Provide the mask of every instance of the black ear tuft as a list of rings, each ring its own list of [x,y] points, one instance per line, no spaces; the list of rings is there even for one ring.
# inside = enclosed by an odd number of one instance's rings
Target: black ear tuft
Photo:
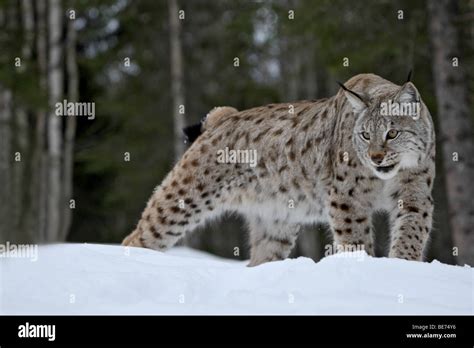
[[[410,69],[406,82],[410,82],[411,80],[412,73],[412,69]]]
[[[192,144],[202,133],[202,121],[197,124],[191,125],[184,128],[183,127],[183,132],[185,136],[185,143],[188,144]]]
[[[344,90],[350,93],[355,96],[359,99],[365,104],[365,100],[362,97],[362,96],[355,92],[351,90],[346,87],[345,86],[344,84],[338,81],[337,82],[343,90]]]

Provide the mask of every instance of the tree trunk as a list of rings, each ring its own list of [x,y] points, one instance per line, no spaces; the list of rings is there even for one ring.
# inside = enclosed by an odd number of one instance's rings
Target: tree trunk
[[[18,167],[14,162],[14,151],[16,141],[15,128],[14,124],[16,120],[14,110],[13,94],[9,87],[0,84],[0,184],[0,202],[4,202],[0,210],[0,237],[5,240],[15,243],[20,239],[18,231],[16,231],[17,211],[19,199],[17,193],[20,186],[18,183]],[[16,2],[11,2],[6,4],[1,16],[1,30],[14,31],[18,29],[18,11]]]
[[[181,24],[178,15],[178,7],[177,0],[168,0],[169,10],[170,40],[170,53],[171,75],[171,81],[173,105],[174,133],[174,149],[176,161],[180,158],[184,151],[184,145],[182,131],[184,124],[184,114],[180,114],[180,107],[185,105],[184,104],[183,64],[182,50],[180,38]]]
[[[0,212],[0,241],[8,241],[13,235],[13,224],[11,206],[8,202],[10,201],[11,195],[12,180],[11,175],[11,166],[12,160],[11,141],[12,137],[11,130],[11,122],[12,116],[11,112],[12,108],[11,104],[12,98],[11,92],[0,84],[0,184],[0,201],[3,202]]]
[[[19,103],[16,103],[15,118],[15,147],[14,152],[19,152],[21,156],[21,161],[14,161],[14,191],[12,195],[13,201],[12,201],[15,223],[14,228],[19,240],[29,242],[34,238],[35,231],[31,228],[34,217],[30,203],[33,198],[28,196],[30,183],[31,171],[29,170],[30,142],[28,112],[27,108]],[[34,17],[33,4],[31,0],[21,0],[21,13],[23,33],[22,56],[22,73],[27,72],[31,73],[33,71],[32,64],[32,59],[34,32]]]
[[[76,117],[68,117],[66,121],[64,156],[64,167],[63,171],[64,175],[63,190],[63,211],[61,239],[65,240],[68,234],[72,218],[72,211],[68,202],[73,198],[73,176],[74,154],[74,143],[76,131]],[[75,20],[68,18],[67,22],[66,61],[68,102],[78,102],[78,73],[76,57],[76,31],[74,27]]]
[[[467,81],[463,66],[467,62],[462,57],[459,47],[459,34],[453,21],[457,14],[457,2],[450,0],[428,0],[430,38],[432,42],[433,70],[437,102],[439,130],[446,180],[449,221],[455,247],[459,249],[458,262],[462,264],[467,263],[474,266],[474,212],[472,206],[472,199],[474,195],[474,186],[472,182],[474,175],[474,149],[472,123],[470,119]],[[459,66],[453,66],[453,57],[459,58]]]
[[[48,143],[48,177],[47,232],[47,241],[54,241],[59,240],[61,229],[62,196],[61,191],[62,183],[61,178],[62,124],[61,117],[55,114],[55,103],[60,102],[62,97],[63,87],[62,58],[62,46],[63,14],[60,0],[49,0],[49,19],[48,23],[49,33],[48,38],[49,50],[48,80],[50,113],[48,119],[48,127],[47,131]]]
[[[22,18],[24,34],[24,43],[22,47],[22,54],[23,58],[29,60],[32,56],[33,45],[34,35],[34,16],[33,5],[32,0],[22,0],[21,2],[22,14]]]
[[[26,242],[31,241],[32,236],[27,224],[26,221],[29,217],[25,208],[25,192],[27,192],[28,183],[25,181],[25,177],[27,168],[29,142],[28,127],[28,115],[26,109],[22,106],[16,106],[14,114],[14,138],[12,152],[12,156],[16,156],[16,152],[20,156],[19,161],[15,160],[13,163],[12,194],[10,199],[10,203],[12,207],[13,229],[15,232],[17,242]]]
[[[45,149],[46,131],[46,122],[47,114],[44,108],[40,107],[36,114],[35,139],[35,144],[32,156],[32,172],[36,173],[32,177],[30,188],[30,195],[32,198],[32,210],[35,217],[30,228],[36,230],[35,237],[37,242],[44,242],[46,238],[47,202],[46,196],[47,192],[47,153]],[[35,1],[37,16],[36,27],[36,45],[39,79],[39,90],[42,95],[47,95],[47,32],[46,28],[47,14],[47,7],[46,0]]]

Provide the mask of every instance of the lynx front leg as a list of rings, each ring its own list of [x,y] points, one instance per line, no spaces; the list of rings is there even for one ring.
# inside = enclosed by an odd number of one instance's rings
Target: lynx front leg
[[[363,248],[369,255],[373,256],[374,252],[373,229],[371,223],[371,214],[370,204],[367,199],[365,203],[361,197],[359,202],[352,197],[359,188],[348,189],[354,191],[347,195],[342,195],[337,189],[333,188],[330,195],[329,210],[329,220],[335,243],[337,248],[346,249],[350,250],[355,247]]]
[[[401,179],[404,184],[400,189],[392,193],[392,197],[394,197],[393,207],[390,214],[391,226],[391,244],[389,257],[393,257],[411,260],[422,260],[424,251],[432,225],[433,200],[430,194],[432,181],[431,176],[430,179],[422,178],[415,179],[407,178]]]
[[[252,267],[266,262],[280,260],[287,258],[295,244],[300,227],[299,225],[289,224],[276,220],[277,221],[271,221],[257,217],[252,217],[248,219],[249,223],[251,251],[251,259],[248,266]]]

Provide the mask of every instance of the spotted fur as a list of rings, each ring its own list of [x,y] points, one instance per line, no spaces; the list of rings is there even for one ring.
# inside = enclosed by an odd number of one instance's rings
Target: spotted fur
[[[433,202],[431,194],[435,170],[434,158],[435,152],[433,124],[428,110],[411,82],[399,86],[373,74],[361,74],[350,79],[345,85],[352,93],[341,88],[335,96],[326,99],[267,105],[237,112],[233,110],[212,120],[212,127],[207,127],[187,151],[151,196],[136,228],[124,241],[124,245],[145,247],[160,250],[167,250],[188,232],[227,211],[236,211],[243,214],[247,219],[250,232],[251,266],[288,257],[296,239],[300,225],[321,222],[329,223],[336,245],[362,245],[369,254],[373,255],[373,239],[372,216],[375,211],[384,210],[389,213],[391,230],[390,256],[413,260],[421,260],[432,225]],[[421,100],[420,118],[384,116],[380,114],[380,103],[389,99],[400,100]],[[231,149],[257,149],[258,161],[255,168],[246,163],[218,163],[217,152],[227,147]],[[396,139],[387,140],[386,135],[391,128],[401,131]],[[369,134],[370,141],[360,137]]]

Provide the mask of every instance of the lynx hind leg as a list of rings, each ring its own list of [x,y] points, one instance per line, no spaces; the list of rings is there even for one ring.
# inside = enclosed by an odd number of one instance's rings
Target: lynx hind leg
[[[187,153],[179,162],[153,194],[143,212],[135,230],[123,240],[123,245],[149,248],[163,251],[170,248],[188,232],[192,230],[217,214],[223,209],[223,202],[219,186],[205,179],[201,172],[206,172],[206,165],[207,161],[203,164],[196,158],[195,153]]]
[[[122,245],[148,248],[163,251],[168,249],[184,236],[187,231],[192,227],[193,223],[196,225],[198,216],[185,209],[181,209],[178,203],[176,204],[169,202],[165,197],[170,194],[160,187],[151,197],[139,221],[135,230],[123,240]]]
[[[293,224],[286,224],[283,222],[276,220],[269,220],[258,217],[250,217],[248,221],[250,237],[251,257],[250,262],[247,266],[251,267],[256,266],[266,262],[281,260],[287,258],[295,244],[300,227],[299,225]]]

